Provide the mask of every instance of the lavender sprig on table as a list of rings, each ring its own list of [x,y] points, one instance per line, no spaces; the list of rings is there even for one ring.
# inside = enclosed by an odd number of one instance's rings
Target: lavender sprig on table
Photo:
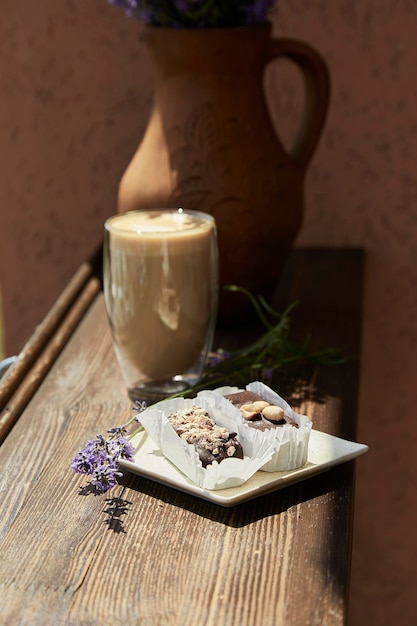
[[[255,341],[239,349],[227,351],[221,348],[210,355],[208,365],[199,383],[180,395],[191,396],[204,389],[212,389],[221,385],[243,386],[252,380],[258,380],[269,385],[278,371],[283,371],[294,363],[309,362],[323,364],[340,364],[345,360],[336,349],[329,347],[317,347],[312,350],[309,336],[300,344],[292,340],[290,330],[290,314],[297,304],[293,303],[282,313],[277,311],[260,296],[254,296],[250,291],[234,285],[224,286],[226,290],[243,294],[250,300],[258,319],[264,330]]]
[[[147,407],[143,403],[139,403],[135,406],[136,414],[127,423],[121,426],[113,427],[107,430],[108,437],[104,438],[102,435],[98,434],[95,439],[87,440],[84,446],[73,459],[71,463],[71,467],[74,472],[90,476],[90,484],[94,491],[98,494],[104,493],[113,487],[118,484],[118,478],[123,475],[119,470],[119,459],[133,460],[134,449],[129,440],[143,427],[139,426],[130,435],[128,428],[133,422],[138,422],[138,414]]]

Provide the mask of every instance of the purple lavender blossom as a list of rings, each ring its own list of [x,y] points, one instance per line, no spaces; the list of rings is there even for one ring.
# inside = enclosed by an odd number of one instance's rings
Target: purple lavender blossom
[[[217,352],[213,353],[210,354],[208,361],[208,366],[210,367],[214,367],[220,363],[227,359],[231,356],[227,351],[223,350],[218,350]]]
[[[71,463],[71,467],[74,472],[88,475],[93,473],[94,469],[94,460],[84,451],[86,450],[81,450],[73,459]]]
[[[275,0],[148,0],[108,0],[109,3],[124,10],[126,15],[140,20],[152,26],[162,26],[176,28],[201,28],[230,27],[262,23],[266,22],[268,13],[275,3]]]
[[[142,411],[146,410],[147,406],[147,402],[145,401],[136,400],[134,405],[132,408],[132,410],[136,411],[138,415]],[[139,418],[137,414],[134,421],[139,421]]]
[[[133,460],[134,449],[132,445],[128,441],[125,437],[119,437],[113,440],[109,440],[106,445],[109,457],[116,461],[121,458],[131,461]]]
[[[107,456],[106,443],[104,439],[101,435],[97,435],[97,440],[88,440],[83,447],[73,459],[71,466],[75,472],[85,474],[92,474],[96,466],[102,463]]]
[[[107,0],[109,4],[111,4],[119,8],[123,9],[127,17],[137,17],[138,6],[139,2],[136,0]]]
[[[90,483],[98,493],[103,493],[117,484],[117,478],[122,475],[119,471],[119,459],[122,458],[133,462],[134,447],[124,435],[127,431],[125,425],[120,427],[114,427],[107,430],[110,436],[107,440],[101,435],[96,435],[96,439],[87,441],[84,446],[73,459],[71,463],[71,467],[74,472],[92,476]]]
[[[175,6],[177,10],[181,13],[182,12],[186,12],[188,9],[188,0],[175,0]]]
[[[103,493],[115,486],[118,482],[117,478],[123,474],[118,470],[118,466],[115,464],[108,463],[104,463],[95,467],[91,481],[91,486],[92,484],[98,493]]]
[[[272,367],[267,367],[262,370],[262,379],[266,384],[270,384],[272,381],[274,373],[274,368]]]
[[[118,426],[109,428],[106,432],[114,436],[116,435],[118,436],[122,436],[126,434],[128,432],[125,426],[124,425],[122,426]]]
[[[248,25],[260,23],[265,21],[268,11],[273,7],[275,0],[255,0],[251,2],[248,2],[244,9],[246,16],[246,22]]]

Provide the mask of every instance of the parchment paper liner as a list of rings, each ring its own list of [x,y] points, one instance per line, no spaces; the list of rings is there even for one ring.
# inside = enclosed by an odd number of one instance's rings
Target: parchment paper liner
[[[148,434],[166,457],[197,486],[210,490],[218,490],[238,486],[244,483],[257,471],[271,459],[273,452],[271,444],[265,439],[259,438],[255,432],[224,414],[230,403],[218,393],[207,395],[203,392],[192,399],[177,398],[159,402],[140,413],[139,420]],[[215,462],[203,468],[195,447],[180,438],[169,423],[167,417],[170,412],[193,406],[194,404],[207,410],[210,416],[218,425],[227,428],[229,432],[236,432],[244,453],[244,459],[230,458],[225,459],[220,463]]]
[[[263,383],[256,381],[247,385],[246,390],[252,391],[258,394],[266,401],[281,407],[285,413],[298,423],[298,429],[290,425],[286,425],[262,431],[251,428],[243,418],[239,409],[228,402],[228,406],[223,409],[228,416],[237,424],[243,425],[245,429],[255,431],[260,438],[267,441],[272,445],[274,452],[272,458],[260,468],[267,472],[284,471],[300,468],[306,463],[308,455],[308,446],[312,424],[311,420],[307,416],[296,413],[282,397]],[[202,393],[216,393],[222,396],[239,391],[238,387],[222,387],[210,392]]]

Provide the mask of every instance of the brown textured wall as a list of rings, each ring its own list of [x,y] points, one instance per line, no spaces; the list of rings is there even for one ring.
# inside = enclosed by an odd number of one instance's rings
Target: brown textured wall
[[[306,217],[298,243],[363,246],[368,254],[366,277],[359,426],[358,438],[372,448],[357,464],[357,495],[352,580],[351,625],[391,625],[400,619],[403,626],[416,625],[414,602],[417,511],[416,495],[417,391],[415,368],[417,331],[416,248],[417,208],[417,3],[412,0],[280,0],[278,13],[274,17],[275,34],[303,38],[323,52],[332,74],[332,98],[328,122],[306,180]],[[138,42],[139,27],[103,0],[46,0],[36,3],[25,0],[3,0],[0,27],[0,152],[1,182],[0,283],[4,302],[8,352],[16,352],[34,329],[80,262],[89,255],[99,241],[104,218],[115,210],[117,183],[146,126],[153,82],[146,52]],[[295,124],[299,105],[293,87],[292,74],[275,67],[267,77],[274,117],[286,137]]]
[[[114,213],[118,180],[145,126],[151,97],[150,72],[141,59],[137,25],[132,24],[103,0],[92,2],[8,0],[2,4],[0,27],[0,80],[2,96],[0,100],[0,164],[2,175],[0,189],[1,222],[0,283],[4,297],[7,349],[14,353],[30,335],[81,261],[89,256],[99,242],[105,216]]]
[[[281,20],[277,20],[277,31],[307,39],[321,50],[329,63],[333,83],[331,108],[323,139],[309,174],[306,193],[307,209],[305,223],[299,242],[308,244],[325,243],[363,246],[367,252],[359,426],[358,439],[370,444],[370,452],[357,465],[357,480],[350,622],[352,626],[401,624],[409,626],[417,624],[417,613],[414,605],[417,513],[417,464],[416,460],[417,426],[414,408],[417,404],[416,368],[417,352],[417,82],[417,3],[397,0],[336,1],[331,2],[281,1]]]

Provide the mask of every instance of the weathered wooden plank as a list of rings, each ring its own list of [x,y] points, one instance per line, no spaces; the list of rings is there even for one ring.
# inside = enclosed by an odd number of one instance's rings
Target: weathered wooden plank
[[[293,486],[228,510],[127,473],[123,480],[124,514],[112,518],[112,496],[82,495],[83,479],[71,473],[69,466],[72,456],[88,437],[126,419],[132,410],[113,353],[102,297],[97,296],[85,315],[0,448],[0,490],[2,494],[2,514],[0,518],[0,580],[1,624],[62,625],[159,624],[226,626],[325,624],[335,626],[345,623],[349,575],[353,466],[352,462]],[[323,368],[302,371],[293,396],[311,416],[317,428],[337,432],[352,428],[346,424],[355,422],[355,413],[344,411],[347,400],[353,409],[355,392],[350,388],[358,362],[353,361],[342,368],[351,368],[352,380],[345,378],[346,370]],[[354,252],[341,260],[350,276],[349,283],[329,284],[343,311],[341,289],[350,291],[350,331],[344,334],[345,347],[358,353],[359,310],[352,304],[360,282],[360,265]],[[297,324],[308,329],[313,318],[319,339],[337,337],[346,324],[325,307],[321,316],[314,313],[314,296],[300,305]],[[330,250],[319,261],[308,260],[308,251],[299,258],[305,269],[295,269],[296,287],[290,279],[290,298],[304,296],[303,282],[320,272],[324,258],[337,265]],[[324,276],[321,289],[330,287]]]

